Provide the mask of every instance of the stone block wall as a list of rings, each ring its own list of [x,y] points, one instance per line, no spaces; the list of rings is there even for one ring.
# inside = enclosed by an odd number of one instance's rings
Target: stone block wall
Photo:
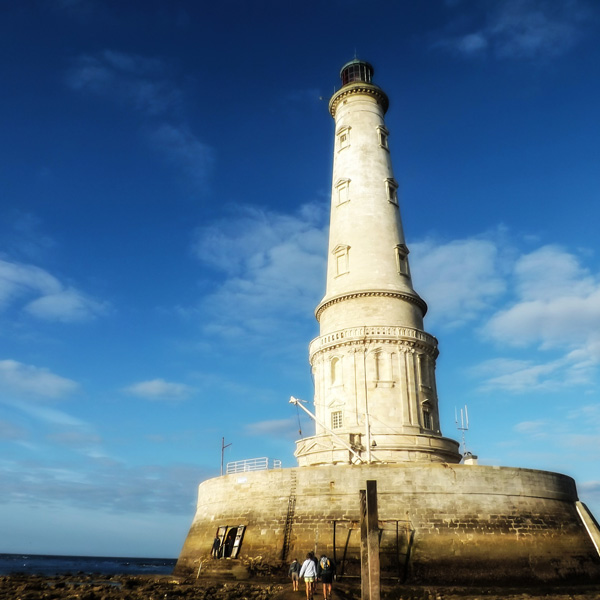
[[[304,557],[309,550],[330,555],[346,574],[357,573],[360,541],[359,489],[365,489],[367,480],[377,480],[381,559],[384,575],[414,582],[462,583],[600,580],[600,558],[576,510],[577,493],[574,481],[567,476],[534,470],[465,465],[421,463],[414,464],[306,467],[230,475],[209,480],[200,484],[197,512],[177,565],[176,572],[195,571],[200,560],[208,558],[217,527],[245,525],[246,530],[239,555],[281,564],[287,535],[287,559]],[[289,520],[290,495],[295,497],[294,511]]]

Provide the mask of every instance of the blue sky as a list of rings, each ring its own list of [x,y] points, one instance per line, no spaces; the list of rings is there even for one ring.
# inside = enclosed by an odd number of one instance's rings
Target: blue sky
[[[267,456],[292,467],[299,422],[288,396],[313,397],[306,348],[318,331],[313,311],[323,294],[333,130],[326,102],[339,83],[339,67],[356,54],[375,65],[375,81],[390,95],[391,105],[386,118],[415,287],[430,306],[425,328],[441,341],[437,375],[443,434],[459,439],[453,412],[467,403],[471,422],[466,445],[485,464],[555,470],[576,477],[581,498],[600,516],[600,264],[598,240],[600,217],[600,6],[591,0],[405,1],[170,1],[39,0],[2,4],[0,26],[2,144],[0,154],[0,552],[157,556],[177,556],[193,516],[198,482],[219,474],[221,439],[231,442],[225,461]],[[302,434],[311,434],[311,424],[301,415]]]

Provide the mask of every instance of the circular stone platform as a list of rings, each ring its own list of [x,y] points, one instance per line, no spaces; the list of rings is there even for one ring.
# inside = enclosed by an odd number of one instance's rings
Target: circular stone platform
[[[403,581],[429,583],[481,583],[510,584],[543,581],[600,581],[600,558],[577,512],[577,493],[574,479],[557,473],[515,468],[428,463],[304,467],[234,474],[211,479],[200,484],[197,511],[177,564],[175,574],[197,573],[201,561],[210,560],[210,549],[219,527],[226,527],[225,533],[238,534],[237,545],[232,554],[239,558],[261,559],[273,565],[304,556],[310,550],[333,557],[338,567],[338,574],[357,574],[360,554],[359,490],[365,489],[367,480],[377,480],[382,576],[395,577]]]

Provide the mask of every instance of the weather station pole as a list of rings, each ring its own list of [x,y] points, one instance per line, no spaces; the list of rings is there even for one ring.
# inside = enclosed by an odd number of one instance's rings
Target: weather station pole
[[[222,440],[221,453],[221,465],[220,472],[221,476],[223,475],[224,459],[224,453],[225,449],[232,445],[232,443],[225,445],[225,439],[223,436]]]

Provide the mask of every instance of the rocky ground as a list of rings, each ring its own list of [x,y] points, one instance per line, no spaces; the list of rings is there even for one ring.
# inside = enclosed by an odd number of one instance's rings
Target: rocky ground
[[[27,576],[23,575],[0,576],[0,600],[183,600],[187,599],[202,600],[305,600],[304,590],[293,592],[289,583],[281,578],[265,578],[242,581],[189,580],[167,576],[108,576],[76,574],[56,577]],[[531,589],[487,589],[420,587],[386,583],[382,588],[381,600],[600,600],[600,585],[565,588]],[[357,580],[337,582],[334,586],[333,600],[360,600],[360,585]],[[314,600],[323,600],[322,594],[318,593]]]

